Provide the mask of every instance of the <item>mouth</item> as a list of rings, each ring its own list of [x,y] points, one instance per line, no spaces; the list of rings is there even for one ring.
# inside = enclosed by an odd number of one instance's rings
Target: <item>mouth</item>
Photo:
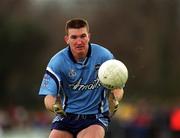
[[[75,48],[79,49],[83,49],[85,47],[81,45],[79,45]]]

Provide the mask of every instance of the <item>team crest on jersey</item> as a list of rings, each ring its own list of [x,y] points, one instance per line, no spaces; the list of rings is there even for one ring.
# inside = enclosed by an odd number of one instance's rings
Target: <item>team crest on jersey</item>
[[[68,72],[68,76],[71,77],[75,77],[77,73],[76,73],[74,69],[72,69]]]

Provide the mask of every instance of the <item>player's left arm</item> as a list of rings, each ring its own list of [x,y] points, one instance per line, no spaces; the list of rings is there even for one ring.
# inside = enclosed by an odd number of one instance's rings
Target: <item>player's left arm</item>
[[[113,93],[115,100],[120,101],[121,101],[121,100],[123,97],[124,93],[124,89],[122,88],[119,88],[111,90],[112,94]]]
[[[112,117],[117,110],[118,110],[119,106],[119,104],[121,100],[123,97],[124,93],[124,89],[122,88],[119,88],[111,90],[109,97],[109,106],[111,114]]]

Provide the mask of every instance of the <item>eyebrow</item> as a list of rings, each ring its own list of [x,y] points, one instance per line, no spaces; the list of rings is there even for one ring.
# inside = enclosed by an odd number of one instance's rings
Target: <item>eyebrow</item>
[[[84,37],[88,35],[85,33],[82,34],[78,36],[79,35],[71,35],[70,37],[74,39],[78,38],[79,37]]]

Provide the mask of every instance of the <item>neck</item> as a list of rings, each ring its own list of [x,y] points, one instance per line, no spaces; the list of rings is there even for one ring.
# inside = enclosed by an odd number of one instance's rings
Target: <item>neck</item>
[[[76,55],[73,55],[76,61],[82,61],[87,57],[87,53],[80,53]]]

